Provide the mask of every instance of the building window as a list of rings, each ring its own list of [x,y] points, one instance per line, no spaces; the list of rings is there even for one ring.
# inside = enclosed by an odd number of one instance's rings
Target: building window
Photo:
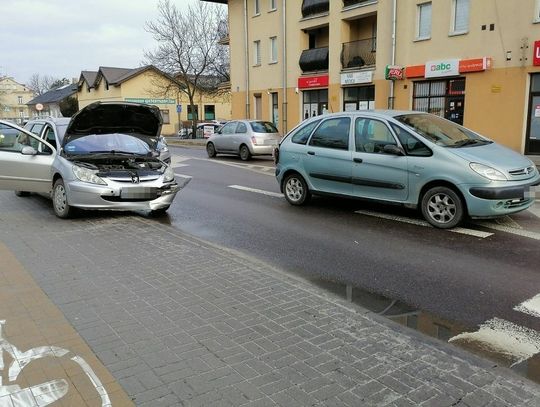
[[[463,120],[465,100],[465,78],[459,78],[455,79],[415,82],[413,94],[413,110],[421,111],[431,113],[443,117],[461,125],[463,124]]]
[[[277,37],[271,37],[270,40],[270,63],[277,63],[278,58],[277,53]]]
[[[260,65],[261,63],[260,44],[260,40],[256,40],[258,41],[254,41],[254,61],[253,61],[255,66]]]
[[[163,122],[163,124],[170,124],[170,117],[169,110],[167,109],[164,109],[160,110]]]
[[[374,84],[369,86],[353,87],[344,88],[344,111],[350,111],[363,110],[374,109],[375,105],[375,88]]]
[[[270,0],[270,11],[273,11],[277,9],[277,0]]]
[[[188,120],[198,120],[198,107],[196,104],[194,107],[194,115],[192,112],[191,105],[188,104],[187,106],[188,116]]]
[[[207,120],[215,120],[215,105],[205,105],[204,108],[204,119]]]
[[[303,118],[305,119],[316,116],[322,114],[327,111],[328,97],[328,89],[323,89],[320,90],[303,91]]]
[[[279,119],[279,114],[278,97],[278,93],[274,92],[275,93],[271,93],[272,111],[272,121],[275,126],[278,127]]]
[[[535,7],[533,19],[533,22],[540,22],[540,0],[536,0],[535,3]]]
[[[254,13],[255,15],[259,15],[260,13],[260,1],[258,0],[254,0]]]
[[[417,7],[417,25],[416,40],[422,40],[431,38],[431,31],[432,9],[432,2],[420,4]]]
[[[451,34],[463,34],[468,32],[469,28],[469,16],[470,0],[453,0],[452,21]]]
[[[262,118],[262,95],[260,94],[255,94],[254,97],[254,106],[255,112],[254,110],[256,120],[261,120]]]
[[[18,96],[18,104],[23,104],[23,98],[22,96]]]

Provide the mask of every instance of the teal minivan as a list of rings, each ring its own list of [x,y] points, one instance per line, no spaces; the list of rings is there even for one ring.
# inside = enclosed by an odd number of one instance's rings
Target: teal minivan
[[[304,121],[286,135],[274,153],[276,164],[276,176],[282,192],[291,205],[302,205],[308,202],[312,194],[351,197],[394,203],[420,209],[425,219],[432,225],[439,228],[453,228],[468,216],[472,218],[492,218],[523,211],[533,204],[536,192],[540,192],[540,175],[534,163],[526,157],[464,127],[432,114],[412,111],[357,111],[322,115]]]

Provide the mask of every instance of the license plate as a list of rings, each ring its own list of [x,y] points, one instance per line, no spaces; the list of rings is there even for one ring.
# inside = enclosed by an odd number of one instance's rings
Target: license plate
[[[142,199],[140,200],[148,199],[148,200],[157,198],[157,188],[141,187],[137,188],[128,188],[122,189],[121,194],[121,199]]]

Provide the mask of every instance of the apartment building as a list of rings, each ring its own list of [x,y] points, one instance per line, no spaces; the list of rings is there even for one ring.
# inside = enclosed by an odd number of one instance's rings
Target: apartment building
[[[0,78],[0,119],[13,121],[18,124],[22,124],[30,118],[30,110],[26,103],[35,97],[32,90],[27,87],[23,84],[17,82],[14,78],[5,76]]]
[[[332,112],[377,108],[412,109],[434,113],[471,128],[518,151],[534,156],[540,156],[540,0],[507,1],[503,0],[332,0],[202,0],[229,5],[229,35],[223,40],[230,45],[231,68],[232,116],[272,120],[284,133],[307,117]]]

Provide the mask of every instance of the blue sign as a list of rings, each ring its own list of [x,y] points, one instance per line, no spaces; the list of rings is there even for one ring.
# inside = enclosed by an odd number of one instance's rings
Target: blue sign
[[[177,110],[176,108],[177,113],[181,113],[182,111],[182,106],[183,105],[179,104],[177,106]]]

